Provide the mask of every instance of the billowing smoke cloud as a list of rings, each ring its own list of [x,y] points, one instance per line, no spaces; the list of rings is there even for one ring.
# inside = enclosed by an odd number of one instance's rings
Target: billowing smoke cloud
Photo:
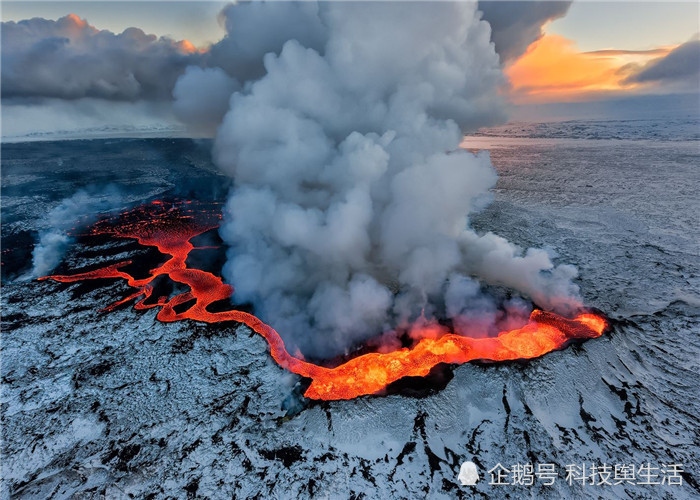
[[[204,57],[208,69],[190,67],[178,81],[173,92],[175,114],[190,130],[199,135],[215,135],[216,130],[228,108],[228,102],[232,93],[248,83],[258,79],[265,74],[264,56],[269,53],[277,55],[288,40],[294,39],[304,46],[322,52],[327,39],[327,31],[318,14],[320,6],[314,2],[279,2],[272,6],[263,2],[242,2],[226,6],[220,13],[227,33],[221,41],[211,47]]]
[[[507,300],[500,309],[482,293],[484,284],[509,287],[549,308],[577,306],[577,287],[570,282],[577,272],[570,266],[556,266],[543,250],[521,250],[494,234],[478,235],[469,228],[469,214],[486,206],[497,177],[486,152],[474,155],[458,148],[464,133],[503,120],[503,108],[497,89],[503,82],[499,59],[490,41],[491,31],[471,2],[450,3],[302,3],[237,4],[227,9],[227,21],[236,26],[238,8],[244,19],[279,23],[280,30],[256,29],[258,53],[283,45],[262,57],[262,68],[232,40],[217,47],[219,60],[251,61],[241,74],[227,74],[242,85],[233,95],[215,141],[215,162],[235,180],[221,234],[230,247],[224,275],[236,288],[235,299],[254,303],[259,314],[306,354],[323,357],[419,317],[448,316],[455,324],[477,310],[489,311],[492,319],[480,327],[484,333],[522,313],[522,302]],[[207,78],[208,72],[193,72],[183,77],[182,90],[188,80]],[[211,86],[223,89],[230,81],[211,73],[219,82]],[[197,100],[184,91],[177,99],[192,99],[192,109]],[[250,75],[261,75],[258,80],[244,82]]]
[[[220,14],[227,34],[221,41],[211,47],[208,65],[221,67],[231,76],[241,82],[260,78],[265,72],[263,56],[268,53],[278,54],[288,40],[295,39],[303,46],[321,51],[327,41],[327,32],[318,15],[319,5],[315,2],[280,2],[272,8],[263,1],[233,3],[224,8]]]
[[[69,15],[55,21],[38,18],[16,22],[2,22],[2,98],[28,97],[74,99],[89,97],[114,100],[170,99],[174,83],[188,65],[199,64],[202,58],[187,41],[177,42],[168,38],[149,35],[136,28],[130,28],[119,34],[97,29],[75,15]]]
[[[525,52],[528,46],[543,36],[542,27],[548,22],[564,16],[571,5],[572,1],[498,1],[480,0],[477,6],[483,14],[483,19],[491,24],[492,32],[491,38],[494,43],[503,63],[516,59]]]
[[[674,86],[674,90],[680,85],[697,92],[700,88],[700,41],[697,37],[692,40],[680,45],[663,57],[652,60],[626,79],[624,83],[656,83]]]
[[[225,89],[240,87],[265,75],[266,71],[263,55],[270,53],[278,55],[286,41],[293,39],[323,55],[328,38],[328,29],[319,15],[319,5],[315,2],[281,2],[272,8],[264,2],[241,2],[227,6],[222,10],[221,15],[227,34],[221,41],[211,47],[203,56],[204,64],[216,72],[208,75],[200,69],[192,68],[180,79],[173,93],[176,113],[179,119],[198,135],[213,134],[227,108],[228,96],[224,104]],[[491,39],[494,43],[503,63],[513,60],[525,52],[528,46],[542,36],[542,26],[551,20],[565,16],[572,1],[486,1],[477,3],[483,18],[492,27]]]
[[[110,186],[102,189],[94,189],[80,190],[70,197],[65,199],[57,206],[48,213],[45,221],[48,227],[39,233],[37,243],[33,251],[33,267],[28,277],[37,278],[49,274],[61,261],[67,249],[74,239],[69,232],[79,227],[84,227],[94,221],[99,214],[112,211],[122,206],[122,198],[116,187]]]

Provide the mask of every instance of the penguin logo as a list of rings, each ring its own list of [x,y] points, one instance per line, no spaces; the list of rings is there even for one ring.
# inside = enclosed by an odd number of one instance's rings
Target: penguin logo
[[[470,486],[474,485],[478,482],[479,478],[478,470],[477,465],[470,461],[466,461],[461,464],[459,475],[458,474],[458,479],[463,486]]]

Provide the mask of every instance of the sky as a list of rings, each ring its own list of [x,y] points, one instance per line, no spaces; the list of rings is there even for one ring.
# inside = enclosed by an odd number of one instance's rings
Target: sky
[[[576,42],[578,49],[585,52],[613,48],[617,49],[638,50],[650,49],[667,45],[676,45],[686,41],[699,30],[700,17],[700,8],[697,2],[686,2],[620,1],[616,2],[594,1],[574,1],[566,16],[553,21],[546,29],[547,34],[559,35]]]
[[[628,1],[585,1],[575,1],[565,16],[552,22],[546,29],[547,33],[561,36],[574,41],[580,51],[591,51],[609,48],[639,50],[683,43],[699,31],[700,15],[698,3],[691,1],[680,2]],[[227,2],[147,1],[100,2],[88,1],[24,1],[2,1],[2,20],[6,21],[42,17],[49,19],[56,19],[70,13],[74,13],[99,28],[119,32],[129,27],[135,26],[159,36],[168,35],[178,39],[187,39],[199,47],[218,41],[224,34],[224,30],[217,21],[217,14]]]
[[[121,115],[111,110],[117,101],[150,101],[149,110],[164,109],[158,102],[172,98],[175,84],[188,66],[209,66],[227,32],[226,17],[220,13],[226,2],[166,1],[141,2],[49,1],[2,1],[2,23],[35,18],[53,20],[50,24],[34,22],[28,31],[10,23],[3,27],[3,104],[14,103],[17,99],[45,99],[61,110],[77,99],[86,110],[83,115],[94,116],[98,107],[107,115]],[[587,102],[653,95],[698,93],[700,85],[700,3],[692,1],[681,2],[633,1],[606,2],[579,0],[572,2],[540,2],[543,6],[534,17],[517,10],[527,3],[497,4],[502,12],[484,4],[484,18],[490,22],[494,31],[493,36],[507,81],[501,92],[514,108],[536,108],[550,104]],[[57,59],[38,60],[35,51],[50,55],[67,47],[54,48],[56,37],[67,37],[78,54],[64,61]],[[234,24],[232,29],[247,30],[253,45],[260,34],[249,27]],[[119,58],[105,48],[106,44],[124,53]],[[137,83],[123,78],[124,74],[138,74]],[[102,107],[85,101],[94,98],[105,101]],[[231,75],[233,70],[220,61],[220,66]],[[35,116],[34,111],[17,116]]]

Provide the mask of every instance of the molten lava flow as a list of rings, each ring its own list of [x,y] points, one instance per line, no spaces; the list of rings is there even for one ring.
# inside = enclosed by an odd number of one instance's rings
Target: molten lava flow
[[[290,354],[276,331],[253,315],[237,310],[210,312],[206,308],[213,303],[231,296],[233,289],[212,273],[187,267],[186,259],[194,248],[191,239],[218,226],[220,215],[194,207],[154,202],[150,205],[123,214],[115,225],[103,220],[93,228],[92,233],[135,239],[142,245],[155,247],[170,258],[141,280],[122,270],[132,261],[125,261],[92,271],[73,275],[57,275],[40,278],[63,282],[71,282],[104,278],[122,278],[137,291],[104,309],[109,311],[126,302],[142,297],[135,305],[135,309],[159,308],[157,319],[166,322],[188,319],[210,323],[230,321],[244,323],[267,340],[272,357],[281,366],[312,381],[305,394],[308,398],[328,400],[349,399],[382,391],[391,383],[407,376],[425,376],[439,363],[462,363],[474,360],[502,361],[534,358],[564,346],[571,340],[599,337],[607,327],[606,319],[591,313],[584,313],[570,320],[552,313],[534,309],[527,325],[519,329],[502,332],[496,337],[474,338],[448,333],[436,338],[422,338],[415,346],[386,353],[369,353],[354,358],[334,368],[324,367],[298,359]],[[153,292],[152,280],[165,274],[175,281],[188,286],[190,290],[170,298],[161,296],[154,303],[146,304]],[[179,313],[174,308],[194,300],[194,304]]]

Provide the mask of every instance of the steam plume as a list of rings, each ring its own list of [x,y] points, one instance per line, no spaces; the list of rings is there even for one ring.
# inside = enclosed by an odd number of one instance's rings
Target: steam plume
[[[576,306],[577,287],[570,282],[577,272],[570,266],[554,266],[546,251],[532,249],[524,251],[493,234],[479,235],[469,228],[469,214],[486,206],[497,177],[486,152],[474,155],[458,148],[464,133],[503,120],[502,103],[496,89],[504,82],[488,25],[472,3],[452,3],[403,3],[254,4],[260,19],[281,20],[278,9],[297,13],[295,29],[304,21],[317,36],[309,39],[285,32],[290,39],[262,58],[262,68],[251,63],[243,73],[261,76],[231,96],[230,107],[218,129],[214,151],[216,163],[235,180],[221,234],[230,247],[224,275],[235,287],[235,299],[254,302],[257,312],[305,353],[318,357],[341,352],[354,344],[422,316],[444,313],[456,321],[480,307],[491,311],[492,320],[481,329],[487,331],[506,319],[497,306],[520,313],[521,302],[497,304],[482,293],[483,284],[505,285],[551,309]],[[219,46],[217,58],[241,61],[240,47],[230,41]],[[252,4],[235,4],[226,13],[235,25],[237,9],[249,17]],[[279,32],[270,32],[271,40],[257,40],[257,47],[279,46]]]
[[[112,186],[99,190],[80,190],[70,197],[65,199],[47,214],[47,220],[48,228],[41,231],[38,236],[38,240],[33,252],[31,278],[38,278],[46,275],[60,263],[68,247],[75,240],[68,231],[79,226],[84,226],[92,222],[100,212],[108,212],[119,207],[122,200],[118,190]]]

